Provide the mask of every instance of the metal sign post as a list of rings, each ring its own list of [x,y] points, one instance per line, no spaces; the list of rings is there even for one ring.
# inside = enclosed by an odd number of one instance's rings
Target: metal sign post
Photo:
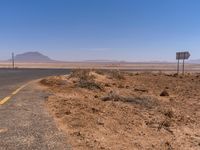
[[[182,60],[183,60],[183,65],[182,72],[184,75],[185,69],[185,59],[189,59],[190,55],[190,53],[186,51],[187,52],[177,52],[176,55],[176,59],[178,60],[177,69],[177,74],[179,74],[179,63],[180,65],[179,61]]]
[[[178,58],[177,69],[177,75],[179,72],[179,60]]]
[[[15,66],[15,62],[14,57],[14,53],[12,53],[12,67],[14,70]]]
[[[184,68],[185,64],[185,59],[183,59],[183,63],[182,74],[184,74],[185,66]],[[185,58],[185,54],[184,52],[184,56]]]

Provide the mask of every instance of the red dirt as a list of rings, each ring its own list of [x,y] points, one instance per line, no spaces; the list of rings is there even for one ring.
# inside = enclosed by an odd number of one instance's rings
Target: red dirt
[[[46,106],[58,122],[63,131],[69,135],[69,139],[74,149],[125,149],[123,150],[131,149],[178,149],[176,150],[200,149],[200,79],[200,75],[196,74],[190,74],[183,76],[177,76],[164,74],[142,73],[138,74],[101,71],[94,71],[84,74],[89,77],[84,79],[102,86],[102,89],[98,89],[82,88],[79,86],[80,78],[84,73],[82,71],[79,75],[73,76],[69,76],[51,77],[47,79],[50,84],[42,83],[48,86],[53,95],[49,96]],[[170,96],[163,97],[159,95],[165,90]],[[88,86],[92,86],[89,82]]]

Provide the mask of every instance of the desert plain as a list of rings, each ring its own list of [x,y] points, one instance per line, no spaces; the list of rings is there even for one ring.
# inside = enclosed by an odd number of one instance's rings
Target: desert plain
[[[162,71],[167,72],[176,72],[177,70],[177,63],[175,62],[168,63],[154,62],[155,63],[151,62],[86,62],[88,61],[82,62],[61,62],[54,61],[50,62],[15,62],[15,67],[18,68],[53,68],[60,69],[58,68],[65,69],[82,69],[80,68],[89,69],[118,69],[129,70],[137,72],[139,71],[146,72],[146,71],[151,72],[151,71],[156,72]],[[188,63],[186,60],[185,65],[185,71],[188,72],[200,72],[200,64],[194,64]],[[0,68],[12,68],[12,62],[8,61],[0,61]],[[182,69],[182,64],[180,64],[180,72]]]
[[[79,150],[96,149],[101,149],[110,150],[114,149],[127,150],[139,150],[143,149],[154,150],[190,150],[188,149],[196,150],[200,149],[200,73],[187,73],[184,75],[174,73],[152,72],[128,72],[116,70],[76,69],[70,75],[56,76],[46,78],[41,80],[40,83],[50,93],[45,103],[45,107],[54,118],[59,128],[68,135],[68,139],[73,148]]]

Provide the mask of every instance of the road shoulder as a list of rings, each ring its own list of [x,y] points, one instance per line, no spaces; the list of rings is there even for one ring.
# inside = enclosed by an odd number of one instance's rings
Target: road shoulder
[[[4,105],[0,106],[0,150],[13,149],[18,149],[23,150],[28,149],[32,149],[37,150],[35,149],[51,150],[55,149],[60,150],[66,150],[71,148],[67,143],[67,136],[58,129],[56,124],[54,120],[45,108],[45,99],[47,98],[48,94],[45,89],[41,87],[36,82],[30,84],[16,95],[8,102]]]

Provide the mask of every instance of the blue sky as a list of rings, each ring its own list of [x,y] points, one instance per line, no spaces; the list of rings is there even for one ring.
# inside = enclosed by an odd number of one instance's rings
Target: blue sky
[[[11,52],[20,53],[28,51],[39,51],[49,56],[54,59],[71,61],[82,60],[116,60],[137,61],[152,60],[171,61],[175,59],[175,51],[188,50],[192,53],[191,59],[195,59],[200,58],[200,0],[0,0],[0,60],[9,58]]]

